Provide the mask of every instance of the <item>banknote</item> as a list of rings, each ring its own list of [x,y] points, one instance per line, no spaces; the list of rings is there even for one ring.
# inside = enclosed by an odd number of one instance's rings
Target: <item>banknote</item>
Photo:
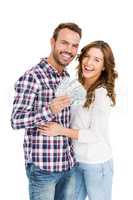
[[[85,101],[86,95],[86,91],[82,84],[76,79],[74,79],[72,80],[71,78],[67,77],[68,78],[64,78],[59,85],[55,92],[55,95],[56,97],[61,96],[67,95],[68,96],[71,98],[71,105],[83,105]]]

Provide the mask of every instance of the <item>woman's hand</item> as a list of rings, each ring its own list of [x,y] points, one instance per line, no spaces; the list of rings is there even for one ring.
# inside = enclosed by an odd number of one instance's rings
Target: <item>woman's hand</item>
[[[63,135],[61,134],[63,130],[63,126],[62,126],[59,124],[55,122],[48,122],[50,123],[46,123],[45,125],[39,127],[38,129],[40,132],[40,134],[50,136],[52,136]]]

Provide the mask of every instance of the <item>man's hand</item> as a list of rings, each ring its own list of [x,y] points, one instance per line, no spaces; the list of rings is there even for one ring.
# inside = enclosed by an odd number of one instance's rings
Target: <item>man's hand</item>
[[[61,96],[59,97],[58,97],[54,99],[53,100],[49,105],[52,112],[52,113],[56,114],[54,113],[57,113],[61,112],[61,110],[68,106],[70,106],[71,102],[70,97],[66,96]]]
[[[62,126],[59,124],[55,122],[48,122],[50,123],[46,123],[45,125],[39,127],[38,129],[40,133],[40,134],[50,136],[54,136],[61,135],[61,134],[63,131],[63,126]]]

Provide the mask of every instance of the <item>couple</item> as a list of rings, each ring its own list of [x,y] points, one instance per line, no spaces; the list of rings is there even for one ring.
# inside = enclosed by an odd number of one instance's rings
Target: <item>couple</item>
[[[117,76],[113,54],[109,45],[103,41],[96,41],[86,45],[78,56],[78,80],[86,90],[86,97],[83,106],[79,105],[71,109],[71,100],[69,96],[65,96],[55,97],[55,92],[64,78],[69,77],[69,75],[65,68],[73,59],[76,55],[82,34],[81,28],[77,24],[71,23],[61,23],[54,31],[51,41],[51,51],[50,55],[20,77],[15,85],[15,89],[16,93],[14,101],[11,123],[14,129],[25,128],[24,147],[25,159],[27,176],[29,181],[29,192],[30,200],[84,200],[87,196],[92,200],[111,200],[112,175],[113,171],[111,149],[108,136],[108,119],[111,106],[115,104],[115,80]]]

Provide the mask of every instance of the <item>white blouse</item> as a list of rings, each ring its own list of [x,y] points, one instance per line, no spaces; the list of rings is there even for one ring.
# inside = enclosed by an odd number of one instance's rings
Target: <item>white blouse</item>
[[[97,88],[95,92],[95,101],[94,101],[92,106],[88,109],[81,106],[73,106],[72,109],[71,123],[71,127],[79,130],[79,139],[77,140],[73,140],[73,143],[76,157],[77,161],[81,162],[90,163],[100,163],[108,160],[112,158],[112,153],[108,135],[108,122],[110,111],[111,105],[111,101],[109,97],[107,96],[107,92],[105,88]]]

